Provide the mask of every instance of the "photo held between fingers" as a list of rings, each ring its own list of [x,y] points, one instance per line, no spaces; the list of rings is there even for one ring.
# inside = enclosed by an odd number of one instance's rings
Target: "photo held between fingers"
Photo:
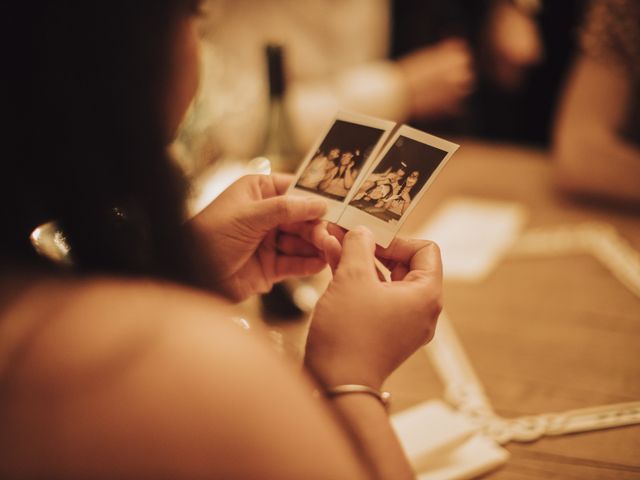
[[[323,253],[325,259],[334,272],[341,256],[341,246],[346,230],[338,225],[330,222],[322,221],[324,222],[318,222],[308,227],[309,232],[307,237],[316,248]],[[373,256],[374,265],[379,279],[384,282],[393,282],[391,269],[377,256]]]
[[[376,269],[377,274],[381,281],[387,282],[391,282],[392,281],[391,276],[391,271],[376,257],[374,257],[374,262]]]

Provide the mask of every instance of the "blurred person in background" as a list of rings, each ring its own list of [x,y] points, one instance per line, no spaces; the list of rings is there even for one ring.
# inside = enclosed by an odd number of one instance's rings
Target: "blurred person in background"
[[[458,38],[465,41],[473,58],[474,90],[462,104],[457,116],[449,118],[413,119],[411,123],[418,128],[443,134],[458,134],[500,141],[521,142],[546,146],[550,140],[550,128],[557,97],[574,50],[574,30],[579,23],[584,0],[564,0],[562,2],[539,0],[397,0],[393,4],[394,27],[391,53],[393,58],[400,58],[413,50],[435,44],[447,38]]]
[[[640,205],[640,2],[629,0],[601,0],[592,2],[580,33],[580,52],[576,59],[566,87],[555,125],[554,153],[558,183],[564,190],[577,194],[613,200],[622,203]]]
[[[267,105],[266,67],[263,53],[265,44],[275,42],[284,45],[288,85],[285,101],[294,125],[300,151],[306,151],[339,108],[402,122],[410,118],[439,118],[457,112],[473,88],[474,78],[469,47],[462,38],[448,38],[427,47],[414,50],[395,61],[388,60],[392,20],[391,0],[306,0],[208,0],[205,4],[206,15],[202,29],[204,70],[200,95],[181,138],[190,150],[200,156],[198,144],[208,138],[213,145],[203,154],[250,159],[259,148],[265,126]]]
[[[6,88],[0,89],[0,104],[9,124],[2,131],[3,167],[0,211],[0,478],[132,478],[254,478],[408,479],[414,476],[391,428],[380,390],[389,373],[432,336],[440,307],[441,267],[437,247],[427,242],[396,240],[389,249],[377,249],[370,233],[363,228],[334,238],[316,221],[327,210],[324,201],[281,195],[290,180],[280,176],[249,175],[236,182],[196,217],[186,221],[184,210],[186,183],[166,151],[198,86],[198,45],[195,32],[200,2],[187,0],[25,2],[4,0],[0,2],[0,44]],[[324,268],[328,259],[335,276],[317,305],[307,342],[303,372],[278,355],[260,332],[241,328],[232,303],[265,290],[281,278],[310,274]],[[54,263],[37,253],[39,224],[55,219],[59,229],[53,240],[66,254],[64,263]],[[388,264],[395,282],[382,285],[374,267],[374,252]],[[360,392],[337,391],[335,386],[361,384]],[[327,395],[314,399],[314,387]]]

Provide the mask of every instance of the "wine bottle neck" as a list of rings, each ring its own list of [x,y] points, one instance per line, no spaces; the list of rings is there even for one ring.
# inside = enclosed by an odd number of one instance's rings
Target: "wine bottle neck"
[[[270,98],[282,98],[284,94],[286,86],[284,73],[283,52],[282,47],[278,45],[269,45],[266,47],[268,70],[269,92]]]

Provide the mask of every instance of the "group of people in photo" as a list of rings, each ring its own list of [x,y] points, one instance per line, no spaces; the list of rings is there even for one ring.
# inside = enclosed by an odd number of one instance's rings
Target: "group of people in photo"
[[[363,183],[354,197],[351,203],[355,207],[386,220],[399,219],[406,211],[414,195],[412,191],[420,176],[420,172],[416,169],[408,173],[408,168],[406,162],[400,162],[379,172],[373,172]],[[326,150],[320,149],[309,163],[300,177],[296,186],[335,198],[344,199],[354,184],[360,168],[359,161],[362,153],[357,149],[341,149],[337,147],[332,147]]]
[[[310,162],[301,176],[298,182],[297,186],[307,189],[314,190],[320,193],[333,197],[344,198],[353,186],[359,171],[362,156],[360,149],[341,149],[336,146],[325,151],[319,150]]]
[[[417,169],[407,175],[408,168],[406,163],[402,161],[398,164],[390,167],[380,172],[374,172],[365,180],[351,203],[355,207],[386,220],[399,219],[406,211],[414,195],[411,191],[418,181],[420,173]]]

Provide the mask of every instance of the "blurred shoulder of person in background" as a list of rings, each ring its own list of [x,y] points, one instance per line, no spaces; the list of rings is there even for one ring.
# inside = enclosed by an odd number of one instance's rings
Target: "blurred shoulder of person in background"
[[[580,33],[581,50],[576,59],[555,121],[553,151],[556,164],[557,180],[561,188],[571,193],[607,199],[623,203],[640,205],[640,97],[639,93],[640,77],[640,3],[632,0],[603,0],[592,2]]]

